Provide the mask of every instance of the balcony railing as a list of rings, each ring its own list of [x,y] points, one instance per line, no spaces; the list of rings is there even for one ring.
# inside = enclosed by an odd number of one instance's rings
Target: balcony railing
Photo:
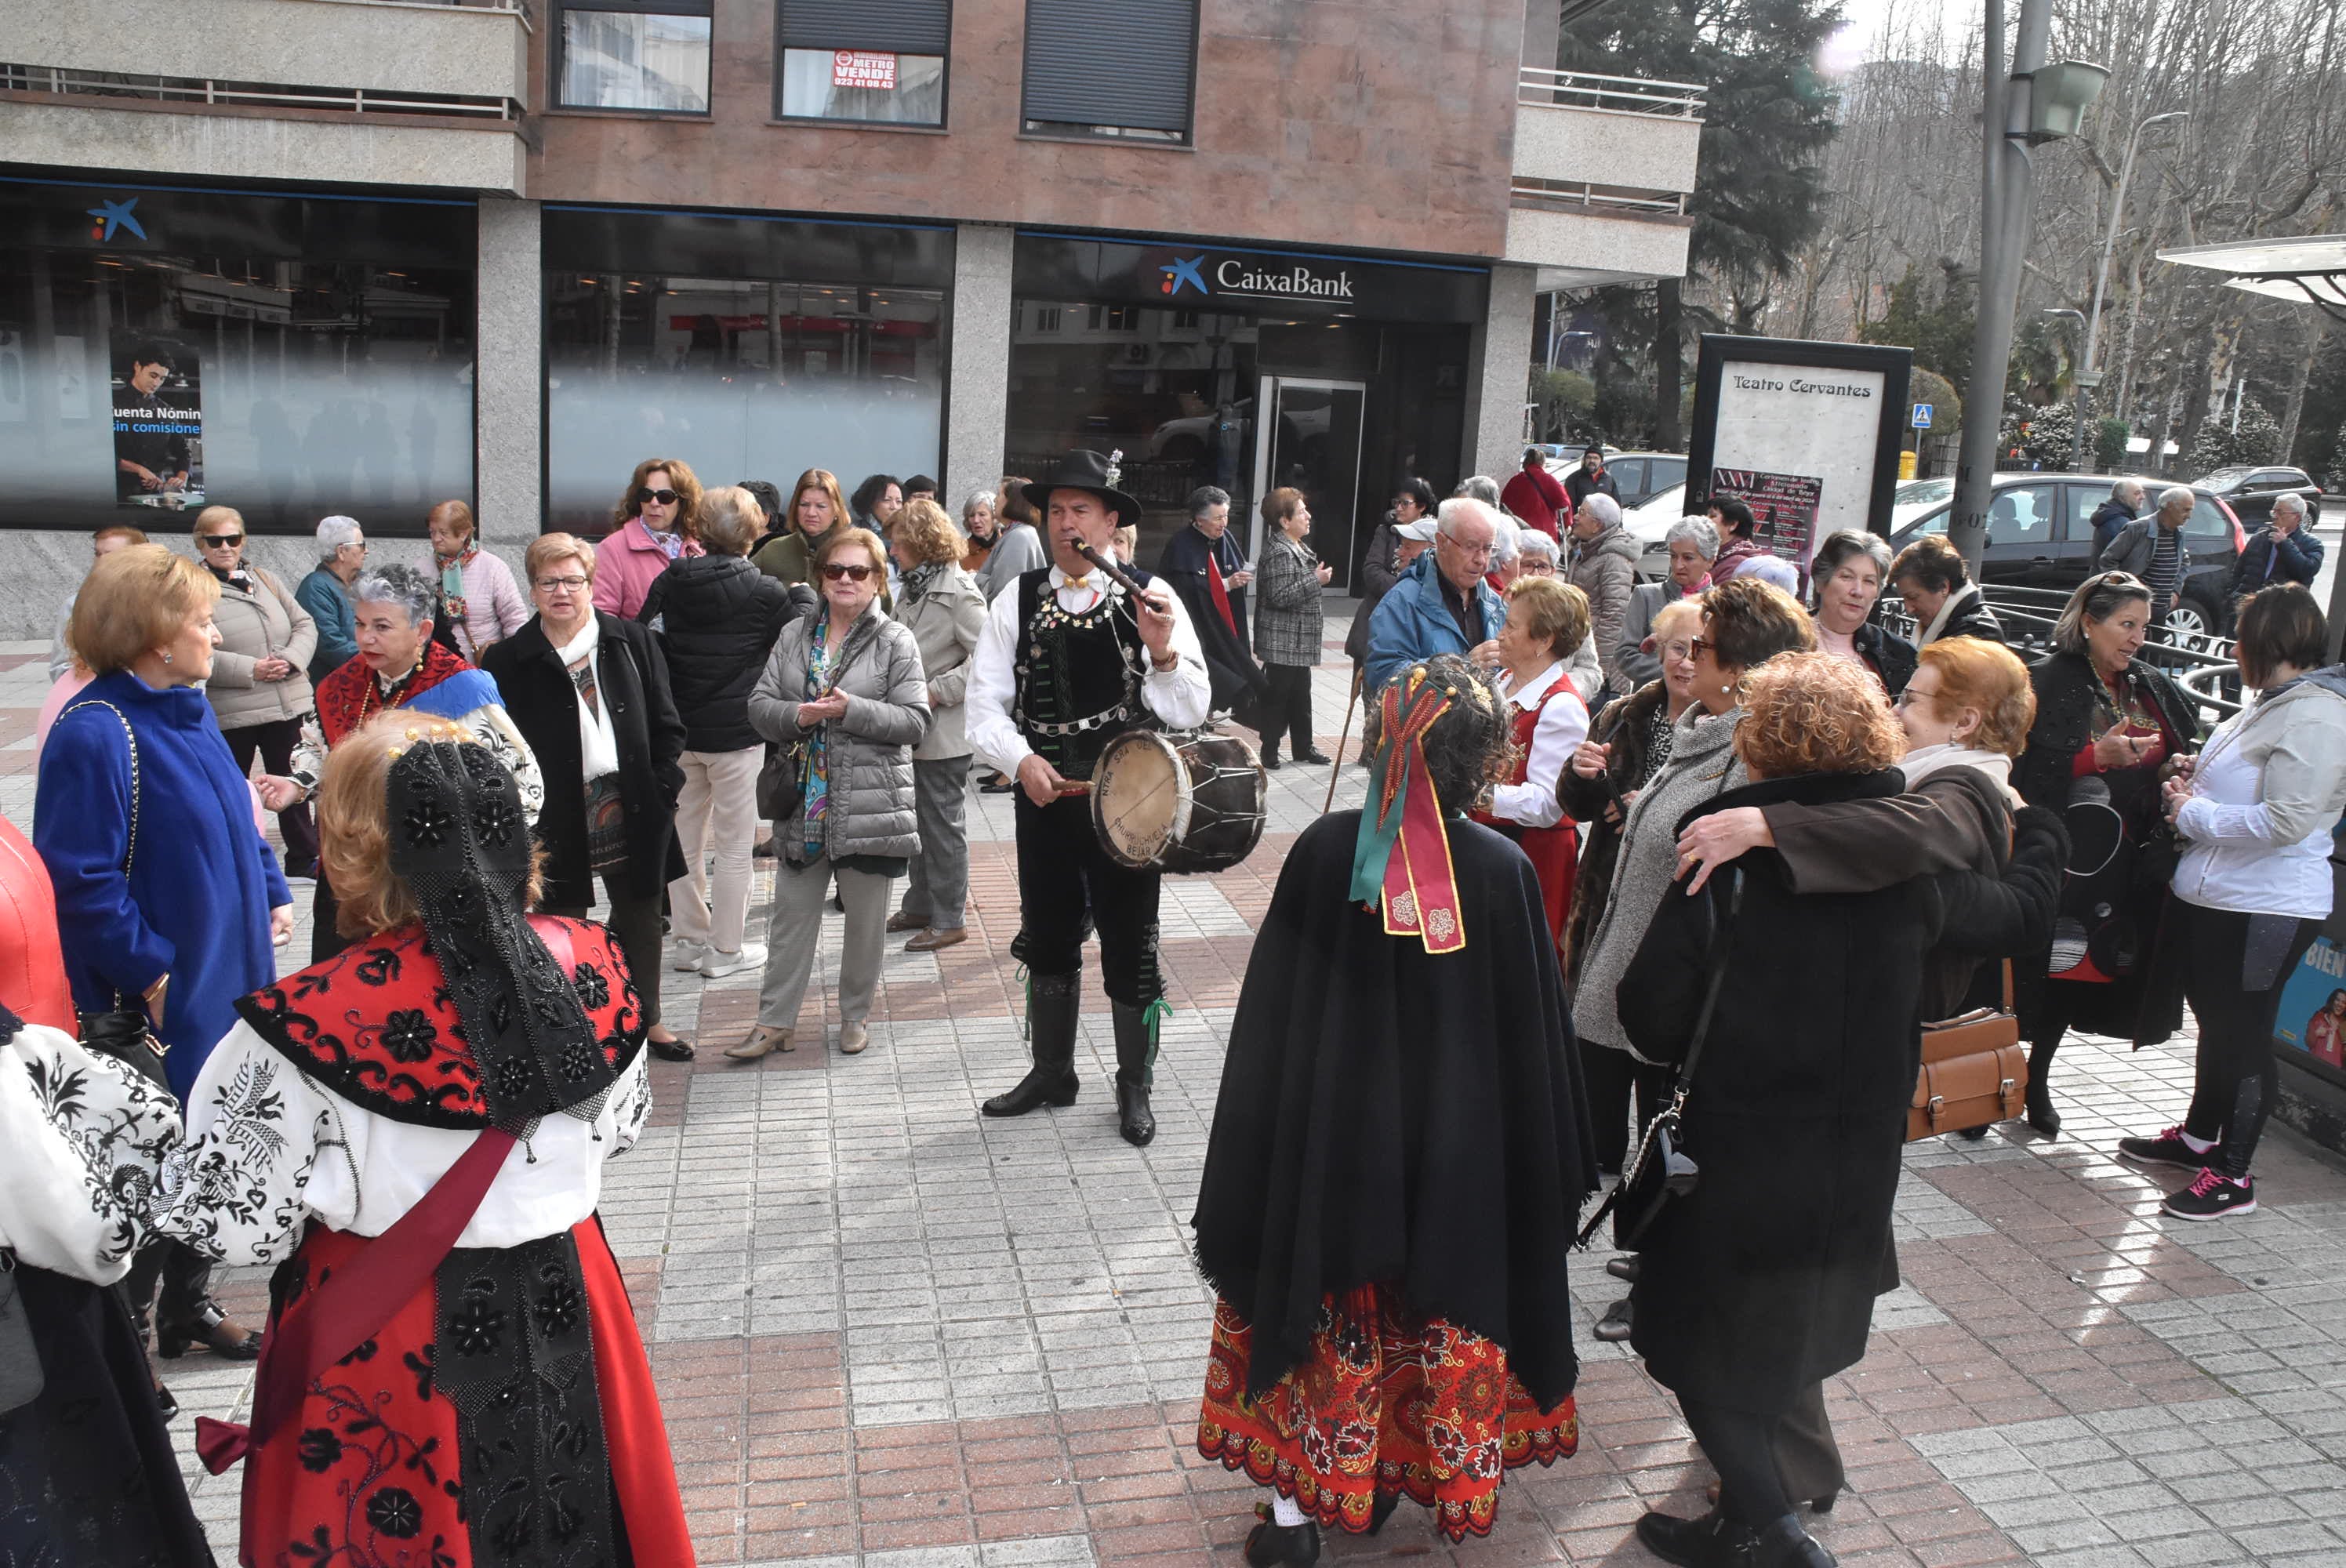
[[[1516,175],[1511,185],[1511,201],[1517,207],[1562,209],[1576,208],[1602,209],[1650,216],[1680,216],[1686,211],[1686,193],[1611,186],[1584,181],[1559,181]]]
[[[1526,106],[1566,107],[1604,112],[1681,119],[1700,119],[1705,90],[1702,85],[1523,66],[1519,79],[1519,103]]]
[[[207,78],[148,76],[0,62],[0,90],[195,104],[250,106],[357,114],[419,114],[517,121],[522,107],[513,99],[436,94],[218,81]]]

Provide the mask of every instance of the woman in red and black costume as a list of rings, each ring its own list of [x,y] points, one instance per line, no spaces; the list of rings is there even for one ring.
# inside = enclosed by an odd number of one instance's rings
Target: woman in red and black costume
[[[1244,1554],[1253,1568],[1314,1562],[1322,1527],[1372,1533],[1403,1496],[1428,1508],[1451,1541],[1490,1532],[1504,1472],[1576,1451],[1576,1358],[1566,1271],[1578,1209],[1596,1183],[1558,958],[1534,867],[1513,843],[1461,815],[1503,762],[1511,706],[1461,657],[1442,655],[1400,675],[1369,713],[1372,809],[1322,816],[1291,847],[1255,947],[1235,1017],[1194,1221],[1198,1261],[1218,1296],[1198,1447],[1272,1491]]]
[[[345,952],[246,998],[188,1101],[189,1145],[165,1163],[160,1227],[224,1262],[277,1262],[250,1430],[199,1422],[198,1449],[215,1472],[245,1457],[240,1561],[436,1564],[671,1563],[693,1560],[658,1405],[629,1303],[596,1214],[603,1162],[633,1145],[649,1107],[641,1017],[623,959],[601,926],[524,913],[535,889],[534,855],[513,773],[464,726],[397,713],[350,733],[333,748],[319,789],[322,853],[340,896]]]
[[[1564,953],[1578,860],[1578,828],[1563,808],[1558,783],[1574,753],[1589,737],[1589,714],[1570,676],[1570,659],[1589,634],[1590,610],[1582,590],[1554,576],[1522,577],[1508,588],[1509,613],[1496,640],[1503,665],[1494,674],[1500,693],[1507,700],[1511,731],[1504,773],[1473,818],[1517,842],[1532,862],[1543,891],[1549,930],[1560,954]]]

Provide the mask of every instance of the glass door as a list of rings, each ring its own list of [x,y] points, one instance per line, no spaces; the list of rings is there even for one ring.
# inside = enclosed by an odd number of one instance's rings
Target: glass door
[[[1331,589],[1349,592],[1355,554],[1354,529],[1358,512],[1366,382],[1263,375],[1256,402],[1256,495],[1250,498],[1250,560],[1259,560],[1265,533],[1260,503],[1273,488],[1292,487],[1302,491],[1314,524],[1306,544],[1335,571]]]

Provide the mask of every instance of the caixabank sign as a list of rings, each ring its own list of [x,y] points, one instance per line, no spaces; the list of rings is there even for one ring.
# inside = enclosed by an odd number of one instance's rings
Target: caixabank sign
[[[1015,290],[1021,298],[1140,304],[1263,316],[1352,317],[1390,321],[1470,322],[1481,320],[1487,290],[1488,268],[1406,259],[1310,253],[1023,232],[1017,239]]]

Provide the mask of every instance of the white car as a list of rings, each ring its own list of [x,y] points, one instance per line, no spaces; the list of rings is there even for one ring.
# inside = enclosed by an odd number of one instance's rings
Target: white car
[[[1668,575],[1667,533],[1684,514],[1685,486],[1681,484],[1660,493],[1643,504],[1624,514],[1624,525],[1642,545],[1638,573],[1640,580],[1658,581]],[[1894,489],[1891,534],[1895,539],[1909,524],[1950,502],[1954,482],[1949,477],[1902,482]]]

